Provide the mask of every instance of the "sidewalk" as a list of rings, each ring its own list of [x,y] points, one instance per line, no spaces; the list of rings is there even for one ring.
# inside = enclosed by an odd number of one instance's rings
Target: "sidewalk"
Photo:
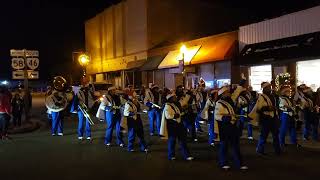
[[[40,120],[38,120],[34,118],[31,117],[29,121],[23,121],[21,126],[19,127],[14,127],[11,122],[8,130],[8,134],[18,134],[31,132],[37,130],[39,127],[40,129]]]

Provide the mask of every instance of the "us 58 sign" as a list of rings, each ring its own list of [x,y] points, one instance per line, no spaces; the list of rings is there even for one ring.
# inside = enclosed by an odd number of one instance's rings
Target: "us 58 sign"
[[[12,58],[12,64],[11,65],[13,69],[18,70],[24,69],[25,67],[24,59],[22,58]]]

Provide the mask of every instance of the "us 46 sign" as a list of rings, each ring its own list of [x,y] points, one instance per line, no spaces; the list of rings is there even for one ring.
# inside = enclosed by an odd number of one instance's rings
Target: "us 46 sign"
[[[34,70],[38,68],[39,64],[39,59],[37,58],[27,58],[27,65],[30,69]]]
[[[24,59],[22,58],[12,58],[12,65],[11,63],[12,68],[18,70],[26,68],[25,67]]]

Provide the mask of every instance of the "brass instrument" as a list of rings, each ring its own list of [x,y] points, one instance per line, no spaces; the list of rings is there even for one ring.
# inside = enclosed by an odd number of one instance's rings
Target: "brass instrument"
[[[90,115],[88,112],[89,110],[88,107],[85,105],[86,104],[81,101],[79,101],[79,105],[78,106],[81,111],[84,115],[85,117],[88,121],[90,125],[94,125],[94,123],[90,116]]]
[[[62,111],[66,108],[68,103],[68,99],[65,91],[67,82],[66,81],[62,76],[55,76],[54,79],[53,84],[54,90],[50,91],[47,92],[45,96],[45,104],[49,111],[54,112],[58,112]]]

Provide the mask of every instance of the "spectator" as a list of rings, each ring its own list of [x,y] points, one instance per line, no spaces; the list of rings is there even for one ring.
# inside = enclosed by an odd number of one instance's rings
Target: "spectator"
[[[12,107],[13,123],[15,128],[18,124],[19,128],[21,125],[21,119],[23,111],[24,103],[23,99],[22,98],[19,93],[16,93],[13,99],[12,100]]]
[[[11,103],[10,105],[11,99],[11,94],[7,89],[6,87],[2,86],[0,86],[0,137],[3,139],[8,138],[7,132],[8,126],[8,122],[10,121],[11,113]]]

